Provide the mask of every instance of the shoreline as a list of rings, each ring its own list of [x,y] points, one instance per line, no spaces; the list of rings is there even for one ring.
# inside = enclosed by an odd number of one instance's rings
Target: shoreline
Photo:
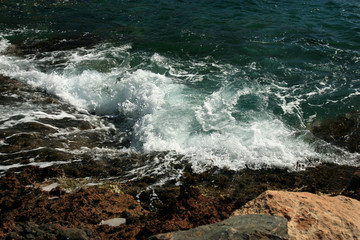
[[[301,172],[289,173],[280,169],[264,170],[246,170],[235,173],[225,172],[221,174],[216,171],[205,174],[184,174],[181,186],[171,185],[153,187],[148,183],[152,180],[145,178],[141,181],[126,183],[108,180],[104,181],[93,179],[78,179],[69,177],[62,169],[52,167],[44,168],[31,167],[23,168],[21,172],[15,171],[9,171],[0,180],[1,190],[0,194],[1,216],[1,232],[0,236],[6,239],[30,239],[25,236],[30,230],[41,239],[62,239],[58,237],[62,230],[66,232],[70,229],[87,233],[86,237],[80,239],[146,239],[156,234],[191,229],[199,226],[211,224],[227,219],[238,209],[268,190],[315,193],[321,196],[348,196],[354,199],[360,200],[360,169],[356,167],[350,167],[324,164]],[[117,226],[100,225],[102,221],[114,219],[120,219],[127,223]]]
[[[19,124],[15,122],[12,127],[0,130],[2,141],[0,147],[1,152],[0,159],[1,163],[10,166],[14,164],[34,165],[47,163],[66,163],[41,168],[30,166],[9,169],[3,172],[0,178],[1,192],[1,230],[0,237],[7,239],[29,239],[30,235],[38,239],[60,239],[70,232],[82,235],[84,239],[145,239],[159,233],[189,229],[202,225],[212,224],[229,218],[233,212],[268,190],[282,190],[294,192],[307,192],[332,196],[341,195],[360,200],[360,168],[356,166],[337,165],[332,163],[316,163],[302,171],[291,172],[281,168],[247,169],[235,171],[213,167],[201,173],[195,173],[189,164],[183,162],[173,166],[174,171],[182,172],[180,179],[169,180],[158,186],[159,177],[148,175],[134,178],[128,173],[133,165],[144,166],[156,158],[164,157],[167,153],[137,154],[121,154],[112,159],[103,154],[103,159],[96,159],[91,151],[77,154],[84,147],[91,149],[103,144],[103,137],[113,134],[112,125],[100,119],[99,122],[90,121],[70,106],[63,103],[57,98],[35,90],[10,78],[0,76],[2,105],[15,106],[31,101],[50,115],[52,110],[49,105],[56,105],[58,110],[68,114],[64,119],[47,119]],[[350,130],[352,135],[349,141],[333,141],[350,150],[358,152],[356,145],[360,130],[352,123],[358,120],[358,112],[332,120],[324,121],[325,125],[315,126],[315,132],[326,140],[345,138]],[[127,223],[116,227],[99,224],[109,218],[125,219]],[[119,207],[112,210],[114,202]],[[111,142],[104,145],[114,147]],[[105,129],[97,127],[106,125]]]

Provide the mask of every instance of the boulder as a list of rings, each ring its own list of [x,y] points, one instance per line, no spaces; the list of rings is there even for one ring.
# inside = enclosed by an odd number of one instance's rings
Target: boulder
[[[226,220],[214,224],[201,226],[190,230],[155,235],[149,238],[151,240],[216,240],[220,239],[225,240],[230,240],[234,239],[238,240],[257,239],[262,239],[277,240],[288,239],[287,226],[287,222],[285,218],[277,216],[259,215],[248,215],[244,216],[233,216]]]
[[[290,239],[308,240],[321,239],[360,239],[360,201],[343,196],[338,196],[334,197],[323,195],[317,195],[306,192],[267,191],[255,199],[247,203],[241,209],[234,211],[233,216],[252,214],[260,214],[277,215],[285,217],[288,221],[288,227]]]

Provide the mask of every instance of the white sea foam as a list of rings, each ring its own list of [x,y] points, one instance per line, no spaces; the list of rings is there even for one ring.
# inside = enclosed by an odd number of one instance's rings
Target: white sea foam
[[[56,161],[52,162],[34,162],[27,164],[23,164],[19,163],[10,165],[0,165],[0,171],[5,171],[14,168],[16,168],[28,166],[36,166],[41,168],[45,168],[50,166],[64,164],[68,164],[72,162],[73,161]]]
[[[122,115],[131,125],[126,127],[133,130],[131,150],[143,152],[162,151],[174,151],[189,158],[195,169],[200,171],[207,166],[227,167],[231,169],[240,169],[247,166],[255,168],[277,166],[295,169],[307,159],[319,158],[323,161],[340,161],[336,155],[319,153],[314,144],[305,140],[309,134],[305,129],[297,129],[288,125],[278,116],[266,111],[270,93],[275,85],[251,86],[252,83],[235,86],[230,85],[239,75],[239,70],[230,66],[217,63],[210,63],[213,75],[197,74],[207,65],[198,61],[199,70],[194,71],[196,64],[186,68],[158,54],[142,54],[143,62],[156,65],[160,73],[143,63],[131,66],[132,57],[129,53],[130,45],[115,47],[102,45],[92,49],[78,49],[65,52],[48,53],[46,58],[41,59],[0,56],[0,73],[20,80],[58,96],[80,109],[100,115]],[[280,91],[275,95],[283,112],[290,115],[297,114],[302,123],[301,99],[291,98],[289,88],[279,85]],[[44,72],[40,71],[38,66],[64,55],[62,65],[55,66],[55,70]],[[192,84],[206,79],[214,86],[211,93],[191,86]],[[258,101],[260,108],[251,110],[246,109],[246,104],[241,102],[243,98]],[[107,67],[103,69],[96,61],[105,61]],[[257,65],[253,64],[250,69],[254,70]],[[2,40],[0,47],[7,44]],[[318,92],[329,90],[325,87]],[[174,161],[171,157],[166,161]],[[8,120],[7,124],[14,124]]]
[[[247,166],[255,168],[269,166],[287,167],[293,169],[307,158],[313,157],[320,157],[309,144],[305,143],[302,138],[296,136],[296,131],[289,128],[279,120],[269,116],[263,119],[255,119],[249,122],[239,122],[231,115],[234,111],[234,106],[243,92],[228,92],[223,88],[206,98],[204,104],[195,106],[176,100],[178,105],[172,105],[170,109],[162,109],[146,116],[139,120],[135,126],[136,133],[145,151],[157,151],[174,150],[179,153],[192,157],[194,166],[200,171],[205,166],[227,167],[233,169],[240,169]],[[173,98],[180,98],[176,94]],[[166,102],[172,102],[168,98]],[[192,127],[195,123],[198,127]]]
[[[0,36],[0,53],[4,52],[10,45],[9,41],[8,40],[1,37],[1,34]]]

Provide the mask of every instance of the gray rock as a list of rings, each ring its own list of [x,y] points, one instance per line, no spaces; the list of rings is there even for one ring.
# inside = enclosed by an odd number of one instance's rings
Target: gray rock
[[[68,228],[64,229],[61,229],[58,233],[56,237],[59,240],[86,240],[88,239],[87,235],[84,230],[76,228]]]
[[[234,216],[224,221],[209,225],[202,226],[186,231],[179,231],[170,233],[160,234],[150,237],[149,240],[197,240],[230,240],[234,239],[239,240],[254,240],[258,239],[275,240],[280,240],[289,239],[287,225],[287,221],[285,218],[278,216],[272,216],[256,214],[250,214],[252,215],[238,216]]]

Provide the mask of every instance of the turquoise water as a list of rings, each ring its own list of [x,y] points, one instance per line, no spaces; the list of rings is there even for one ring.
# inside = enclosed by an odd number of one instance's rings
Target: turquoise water
[[[300,164],[306,165],[309,158],[345,163],[357,157],[343,151],[339,151],[317,139],[309,131],[309,126],[316,121],[359,110],[360,100],[360,2],[351,0],[343,1],[248,0],[238,1],[90,1],[0,1],[0,49],[4,54],[0,56],[0,73],[28,83],[60,97],[80,110],[112,119],[119,132],[118,142],[131,142],[123,146],[128,150],[140,152],[171,151],[186,155],[199,168],[210,165],[240,169],[246,166],[255,167],[279,166],[294,169]],[[24,51],[21,56],[5,55],[6,50],[11,44],[19,46]]]

